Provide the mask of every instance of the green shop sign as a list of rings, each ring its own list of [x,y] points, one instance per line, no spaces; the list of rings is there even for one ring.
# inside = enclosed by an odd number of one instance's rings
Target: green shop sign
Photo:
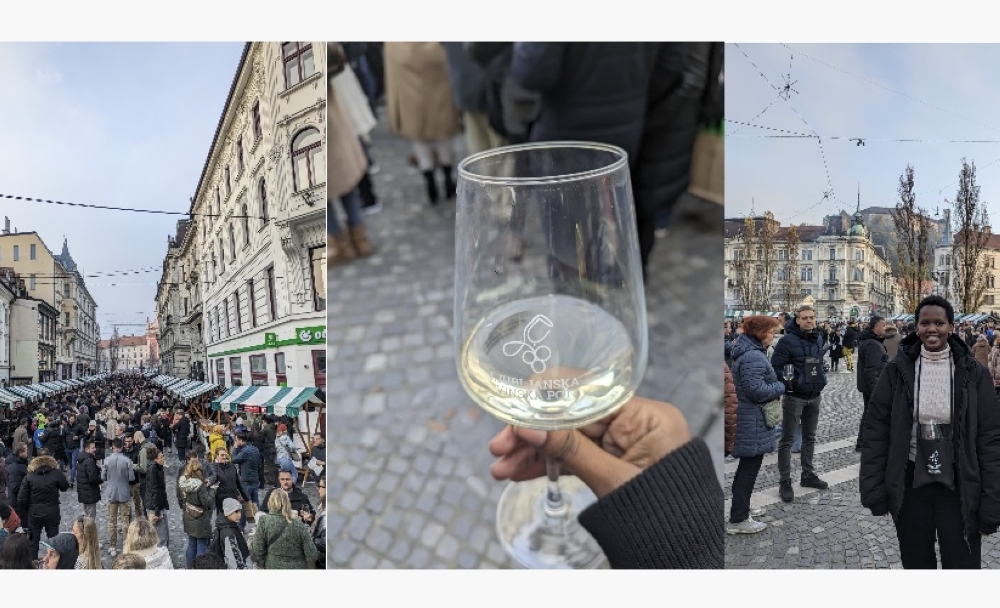
[[[298,344],[312,344],[325,343],[326,339],[326,326],[317,326],[315,327],[300,328],[296,329],[296,339]]]
[[[294,336],[287,339],[279,339],[276,332],[265,332],[264,337],[264,344],[249,346],[216,353],[210,353],[209,358],[214,359],[220,357],[286,346],[303,345],[325,345],[326,337],[326,326],[316,326],[312,327],[296,328]]]

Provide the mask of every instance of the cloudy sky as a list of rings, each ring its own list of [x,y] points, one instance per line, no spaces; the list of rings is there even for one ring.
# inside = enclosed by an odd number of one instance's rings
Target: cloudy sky
[[[727,218],[771,210],[781,222],[818,224],[824,215],[855,207],[860,187],[861,207],[895,205],[899,178],[908,163],[914,166],[917,203],[933,214],[954,198],[962,157],[975,162],[982,200],[987,201],[992,218],[1000,218],[1000,118],[996,110],[1000,82],[995,78],[1000,60],[1000,45],[898,44],[726,44],[726,180]],[[822,137],[822,151],[817,139],[772,137],[815,133]],[[789,82],[788,101],[778,95]],[[985,143],[958,142],[954,140],[991,140]],[[731,121],[756,124],[769,129],[746,126]],[[864,147],[850,139],[863,138]],[[889,140],[924,140],[915,143]]]
[[[0,193],[78,203],[187,212],[243,48],[243,43],[103,44],[0,44]],[[98,306],[98,318],[104,337],[110,336],[112,323],[141,323],[154,317],[154,300],[168,234],[174,233],[178,217],[88,209],[0,199],[0,216],[10,217],[12,230],[37,231],[51,251],[58,254],[66,237],[71,254],[85,275],[104,275],[116,271],[157,269],[132,276],[90,276],[85,280]],[[141,332],[141,327],[121,327],[121,333]]]

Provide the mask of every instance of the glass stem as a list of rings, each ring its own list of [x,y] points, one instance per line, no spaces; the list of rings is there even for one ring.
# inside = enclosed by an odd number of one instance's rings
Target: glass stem
[[[560,465],[558,461],[546,456],[547,489],[545,510],[547,515],[551,517],[565,518],[567,514],[566,505],[559,485],[560,469]]]

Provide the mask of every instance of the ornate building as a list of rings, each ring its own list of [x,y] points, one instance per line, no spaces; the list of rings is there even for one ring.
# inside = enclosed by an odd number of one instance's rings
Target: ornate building
[[[820,319],[843,319],[867,317],[872,314],[891,315],[896,309],[895,283],[883,249],[873,244],[871,234],[858,211],[851,218],[849,227],[839,216],[830,216],[823,226],[800,225],[796,227],[800,239],[798,267],[801,292],[794,300],[811,295]],[[746,254],[740,236],[743,225],[743,219],[727,219],[725,223],[725,252],[726,268],[725,307],[730,310],[743,308],[737,283],[738,279],[732,271],[732,261]],[[775,289],[772,300],[776,304],[785,300],[788,287],[788,227],[780,227],[776,236],[777,262]]]
[[[65,279],[62,285],[62,326],[60,330],[64,355],[63,365],[59,377],[63,378],[78,377],[94,374],[97,370],[99,332],[96,319],[96,303],[87,288],[84,279],[70,253],[68,247],[68,243],[65,238],[61,253],[54,257],[65,271]]]
[[[326,101],[324,42],[253,42],[246,45],[191,204],[189,222],[170,243],[157,298],[162,371],[181,377],[197,372],[197,362],[204,361],[204,379],[224,385],[259,384],[311,387],[325,385]],[[205,346],[201,354],[191,331],[196,329]],[[189,363],[180,362],[186,352],[190,353]]]

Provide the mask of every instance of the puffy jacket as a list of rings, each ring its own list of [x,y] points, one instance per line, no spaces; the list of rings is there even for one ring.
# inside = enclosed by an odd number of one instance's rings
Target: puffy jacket
[[[748,458],[771,452],[775,449],[775,432],[766,426],[762,405],[779,398],[785,391],[785,384],[778,379],[774,369],[768,362],[765,352],[765,348],[760,341],[746,334],[742,334],[734,341],[732,373],[738,400],[736,430],[732,455],[737,458]]]
[[[539,92],[542,96],[541,112],[531,128],[529,136],[530,141],[592,141],[619,146],[627,152],[632,168],[638,157],[646,118],[648,92],[659,44],[643,42],[515,42],[511,67],[514,80],[525,89]]]
[[[201,539],[211,538],[213,529],[213,520],[212,513],[215,507],[215,490],[208,484],[199,478],[182,476],[178,482],[178,492],[182,499],[180,503],[182,510],[182,522],[184,531],[188,536]],[[184,502],[203,509],[203,513],[197,517],[192,517],[184,507]]]
[[[158,511],[170,509],[167,496],[164,471],[164,467],[153,461],[148,464],[145,492],[143,499],[144,507],[147,511]]]
[[[308,528],[300,520],[286,521],[280,514],[264,514],[260,519],[254,534],[251,550],[254,564],[265,569],[308,569],[314,566],[318,553]]]
[[[733,451],[737,421],[737,416],[738,400],[733,377],[728,364],[724,364],[724,371],[725,416],[725,454],[730,455]]]
[[[967,538],[979,533],[993,534],[1000,525],[1000,402],[988,372],[972,358],[969,349],[961,339],[953,335],[947,339],[955,362],[953,438],[955,453],[957,489],[960,497],[964,531]],[[860,471],[861,504],[877,516],[889,513],[898,518],[903,503],[913,421],[916,360],[920,354],[921,345],[917,336],[913,333],[902,340],[897,356],[887,364],[874,390],[865,416]]]
[[[794,320],[790,320],[785,328],[786,334],[775,346],[771,359],[771,363],[777,377],[781,375],[784,365],[791,363],[794,368],[794,374],[791,395],[801,398],[811,399],[820,395],[827,382],[826,373],[822,364],[824,349],[822,333],[817,330],[808,335],[800,329]],[[806,382],[804,365],[806,357],[811,357],[817,360],[819,381],[813,382]]]
[[[95,456],[85,451],[81,451],[77,458],[77,471],[76,486],[78,499],[81,504],[89,505],[98,503],[101,499],[101,489],[102,475]]]
[[[6,458],[7,484],[7,492],[6,496],[10,505],[18,505],[18,495],[19,489],[24,478],[27,474],[28,460],[21,458],[12,453]]]
[[[244,486],[251,486],[258,485],[260,477],[260,453],[256,447],[250,443],[246,443],[242,446],[238,446],[233,450],[232,457],[232,462],[239,466],[239,471],[241,480]]]
[[[222,509],[222,504],[225,498],[234,498],[242,502],[247,500],[247,494],[241,482],[236,467],[231,463],[215,463],[215,478],[218,485],[215,498],[216,507],[221,513]]]
[[[208,459],[214,461],[215,459],[217,448],[225,448],[228,456],[230,454],[226,444],[225,438],[220,434],[213,431],[209,435],[209,448]]]
[[[42,518],[60,517],[60,493],[69,490],[69,483],[56,461],[52,456],[45,455],[36,457],[28,464],[27,473],[20,486],[18,496],[18,502],[21,507],[21,513]]]
[[[293,440],[286,434],[281,434],[275,441],[275,459],[286,458],[291,459],[291,453],[296,451]]]
[[[861,334],[856,361],[858,371],[856,381],[857,389],[865,395],[873,391],[879,377],[888,360],[887,354],[883,344],[883,338],[875,334],[871,329],[867,329]]]
[[[844,348],[852,349],[856,348],[858,344],[859,334],[858,330],[854,327],[848,326],[845,331],[842,343]]]

